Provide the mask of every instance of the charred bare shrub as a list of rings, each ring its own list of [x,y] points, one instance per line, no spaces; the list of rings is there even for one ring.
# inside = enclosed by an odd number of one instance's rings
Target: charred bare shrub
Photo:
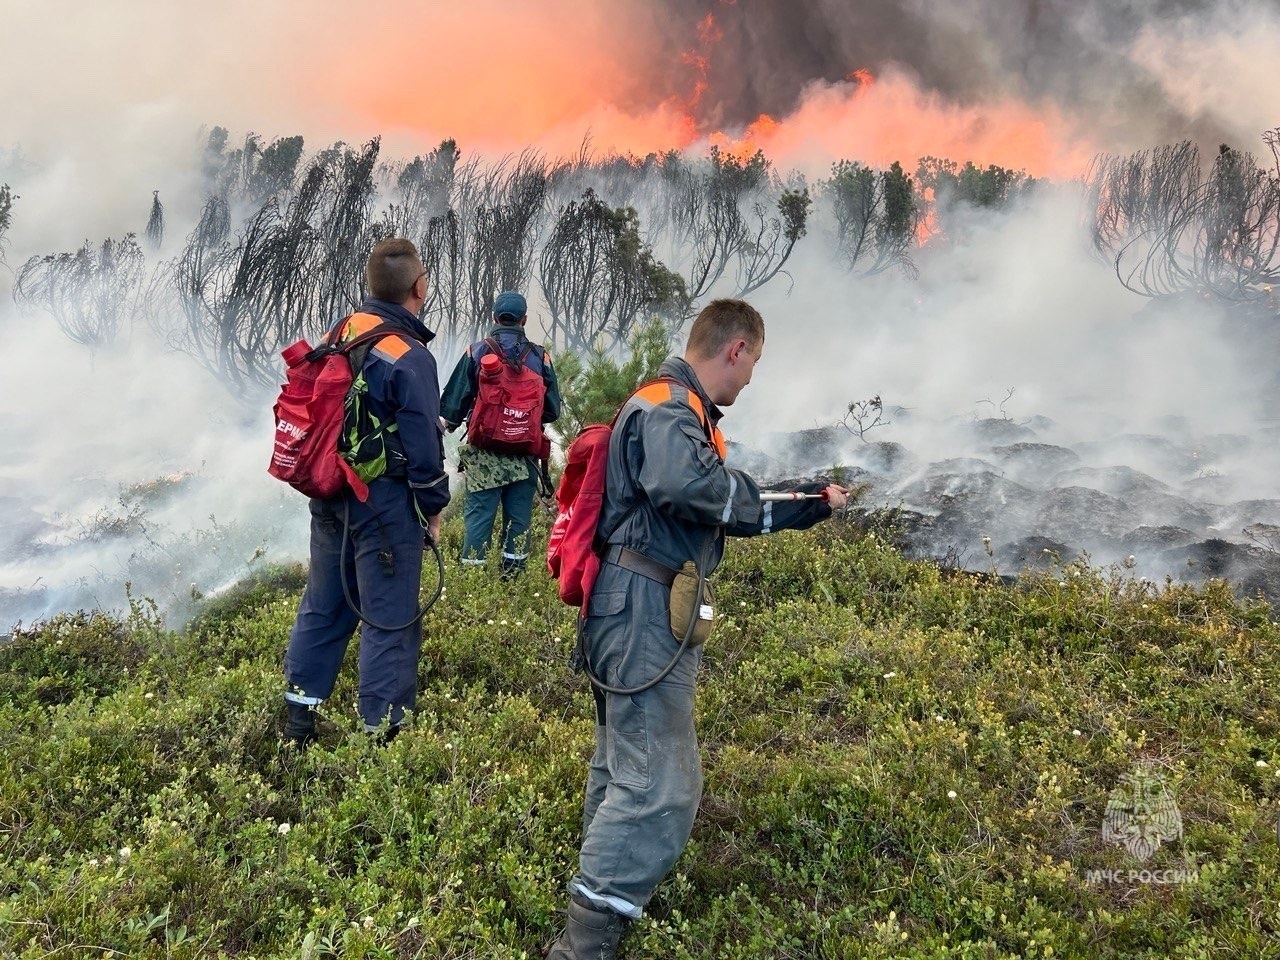
[[[3,261],[4,236],[12,224],[12,213],[13,201],[18,198],[14,196],[8,184],[0,184],[0,262]]]
[[[314,266],[322,242],[311,222],[319,204],[322,174],[311,175],[285,209],[272,199],[250,219],[234,243],[227,239],[229,224],[226,201],[212,197],[206,204],[201,219],[169,273],[178,295],[180,315],[167,331],[170,345],[191,355],[237,393],[254,386],[271,387],[277,378],[276,352],[317,325],[313,305],[315,293]]]
[[[203,166],[206,184],[211,192],[220,195],[232,203],[259,206],[269,199],[288,191],[293,184],[304,145],[303,136],[278,138],[265,145],[262,137],[254,133],[247,134],[241,146],[229,151],[225,148],[230,134],[224,127],[216,127],[210,132],[205,146]]]
[[[160,318],[173,347],[189,353],[240,395],[253,386],[269,388],[278,380],[277,352],[302,335],[316,335],[330,323],[359,304],[362,294],[364,260],[379,231],[371,224],[374,168],[379,145],[375,138],[358,151],[339,145],[322,152],[309,166],[285,203],[282,198],[269,198],[247,221],[235,241],[230,240],[231,213],[226,198],[211,196],[183,251],[168,271],[169,282],[177,292],[180,312],[178,320]]]
[[[470,299],[470,316],[482,322],[489,315],[494,295],[503,289],[522,289],[526,287],[532,270],[532,262],[546,217],[545,205],[552,168],[541,154],[526,152],[509,165],[501,164],[486,173],[475,206],[469,211],[468,226],[471,235],[466,262],[468,291]]]
[[[165,227],[164,207],[159,198],[159,190],[154,190],[153,199],[146,225],[143,232],[143,238],[149,250],[154,253],[160,248],[163,242]]]
[[[758,289],[780,273],[799,239],[805,234],[811,199],[803,184],[794,189],[783,187],[771,174],[770,164],[760,150],[744,160],[713,147],[706,162],[695,164],[674,161],[662,164],[662,181],[665,194],[657,224],[666,235],[673,261],[686,265],[686,286],[691,304],[705,296],[720,280],[732,278],[734,295],[742,296]]]
[[[20,268],[14,290],[14,298],[20,305],[50,314],[69,338],[94,350],[111,345],[136,307],[144,272],[144,257],[132,233],[119,240],[108,239],[98,246],[87,242],[76,252],[32,257]]]
[[[1274,163],[1268,171],[1251,155],[1224,145],[1208,165],[1189,141],[1133,154],[1127,157],[1103,156],[1095,160],[1088,179],[1091,229],[1095,250],[1114,265],[1118,278],[1128,289],[1151,298],[1195,293],[1228,301],[1261,301],[1270,293],[1269,288],[1280,279],[1280,129],[1263,136]]]
[[[682,279],[656,260],[640,236],[636,211],[631,208],[612,209],[589,189],[581,197],[562,208],[544,246],[539,265],[539,280],[551,314],[550,338],[559,347],[575,351],[599,349],[609,352],[627,342],[640,311],[674,319],[682,318],[689,306]]]
[[[383,174],[388,183],[389,204],[382,217],[389,236],[420,237],[430,221],[444,214],[449,210],[461,153],[453,139],[446,139],[434,150],[407,162],[391,164],[384,169]]]
[[[322,152],[307,171],[307,181],[318,181],[315,210],[311,217],[320,245],[312,265],[319,283],[314,307],[318,321],[327,325],[357,307],[364,295],[364,268],[370,250],[377,241],[391,234],[371,219],[375,195],[374,174],[380,147],[380,138],[373,138],[356,151],[341,144]]]

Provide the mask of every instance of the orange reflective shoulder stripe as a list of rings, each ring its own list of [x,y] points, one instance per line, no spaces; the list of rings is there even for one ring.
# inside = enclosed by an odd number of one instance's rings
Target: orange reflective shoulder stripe
[[[344,326],[340,339],[345,340],[353,339],[375,328],[383,322],[380,318],[372,314],[356,313],[350,316]]]
[[[688,402],[709,435],[713,446],[722,462],[727,456],[727,446],[724,438],[719,428],[711,425],[700,398],[697,394],[690,390],[686,390]]]
[[[632,399],[638,399],[656,406],[671,399],[672,395],[671,383],[663,381],[656,381],[641,386],[633,395]]]
[[[380,354],[394,363],[410,350],[410,346],[400,335],[392,334],[378,340],[372,349],[374,353]]]
[[[688,403],[709,436],[711,444],[722,461],[727,457],[727,445],[722,433],[717,427],[711,425],[700,398],[694,391],[690,390],[682,384],[677,384],[683,389]],[[632,399],[637,399],[655,406],[671,400],[674,394],[672,380],[658,380],[643,385],[632,395]]]

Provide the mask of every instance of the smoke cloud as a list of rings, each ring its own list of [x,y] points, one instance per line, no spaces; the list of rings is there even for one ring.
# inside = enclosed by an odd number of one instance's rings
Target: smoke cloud
[[[0,449],[0,621],[86,605],[120,606],[124,579],[177,609],[194,593],[213,593],[263,562],[303,557],[307,530],[301,500],[264,475],[270,441],[269,398],[239,398],[153,334],[140,312],[116,348],[92,354],[64,339],[49,318],[19,313],[8,293],[25,258],[143,229],[153,190],[159,190],[170,220],[165,247],[149,266],[175,254],[204,201],[197,149],[208,126],[307,137],[307,149],[384,134],[384,158],[406,157],[455,136],[466,155],[496,157],[531,145],[555,155],[666,150],[763,149],[778,167],[820,176],[840,157],[913,168],[924,154],[1005,165],[1063,181],[1080,174],[1097,151],[1123,152],[1190,137],[1211,148],[1222,140],[1256,151],[1259,134],[1280,122],[1271,69],[1280,59],[1280,13],[1254,0],[1026,0],[1012,5],[991,0],[769,3],[765,0],[557,0],[525,5],[479,0],[459,7],[395,0],[357,11],[338,0],[187,5],[128,0],[99,7],[57,0],[7,9],[0,47],[0,82],[9,93],[0,155],[0,176],[20,197],[0,249],[0,328],[23,344],[0,359]],[[1012,387],[1005,411],[1018,422],[1041,416],[1041,441],[1062,446],[1157,433],[1205,465],[1175,477],[1158,458],[1093,451],[1091,469],[1122,464],[1147,471],[1187,498],[1216,498],[1215,528],[1229,534],[1241,500],[1280,500],[1262,438],[1271,378],[1210,313],[1155,315],[1090,254],[1078,229],[1077,195],[1049,190],[1010,215],[977,215],[963,244],[929,245],[916,253],[920,276],[853,277],[831,258],[830,224],[813,222],[788,271],[754,296],[770,327],[764,363],[725,424],[731,437],[787,463],[775,433],[835,423],[849,401],[877,395],[908,410],[880,433],[928,462],[991,455],[967,438],[965,423],[993,414]],[[856,462],[866,445],[853,441],[832,455]],[[910,486],[877,491],[890,502]]]

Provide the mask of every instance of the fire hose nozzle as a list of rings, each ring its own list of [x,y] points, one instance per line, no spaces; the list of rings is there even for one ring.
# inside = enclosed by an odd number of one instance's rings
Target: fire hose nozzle
[[[818,499],[816,500],[829,501],[828,491],[824,490],[819,493],[807,493],[795,491],[773,491],[761,493],[760,498],[762,502],[785,502]]]

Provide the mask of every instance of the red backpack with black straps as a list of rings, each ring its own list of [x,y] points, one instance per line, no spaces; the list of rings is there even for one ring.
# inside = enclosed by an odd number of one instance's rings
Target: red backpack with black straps
[[[338,444],[344,421],[344,402],[354,380],[349,353],[397,331],[390,325],[383,323],[346,342],[341,342],[341,336],[348,324],[349,319],[333,328],[321,345],[313,349],[305,339],[296,342],[282,352],[287,368],[286,380],[274,406],[276,426],[274,448],[268,472],[310,498],[329,499],[350,488],[361,502],[367,499],[369,489],[339,454]]]
[[[547,567],[552,577],[558,581],[558,593],[564,603],[585,609],[601,567],[601,559],[595,548],[597,529],[605,497],[609,443],[619,414],[626,406],[625,402],[610,424],[595,424],[584,427],[566,451],[566,466],[556,491],[557,514],[548,538]],[[709,443],[722,461],[726,454],[723,436],[711,423],[696,392],[688,391],[688,400],[706,431]],[[670,391],[670,385],[686,386],[673,378],[663,377],[638,387],[631,397],[649,395],[649,399],[659,402],[664,398],[653,392],[665,384]]]
[[[546,459],[550,454],[550,441],[543,431],[542,416],[546,393],[546,385],[541,374],[526,367],[525,361],[534,349],[533,343],[527,343],[518,356],[508,356],[496,338],[490,337],[483,341],[490,351],[482,357],[479,364],[476,401],[468,419],[467,442],[478,448],[506,454],[525,455]]]

